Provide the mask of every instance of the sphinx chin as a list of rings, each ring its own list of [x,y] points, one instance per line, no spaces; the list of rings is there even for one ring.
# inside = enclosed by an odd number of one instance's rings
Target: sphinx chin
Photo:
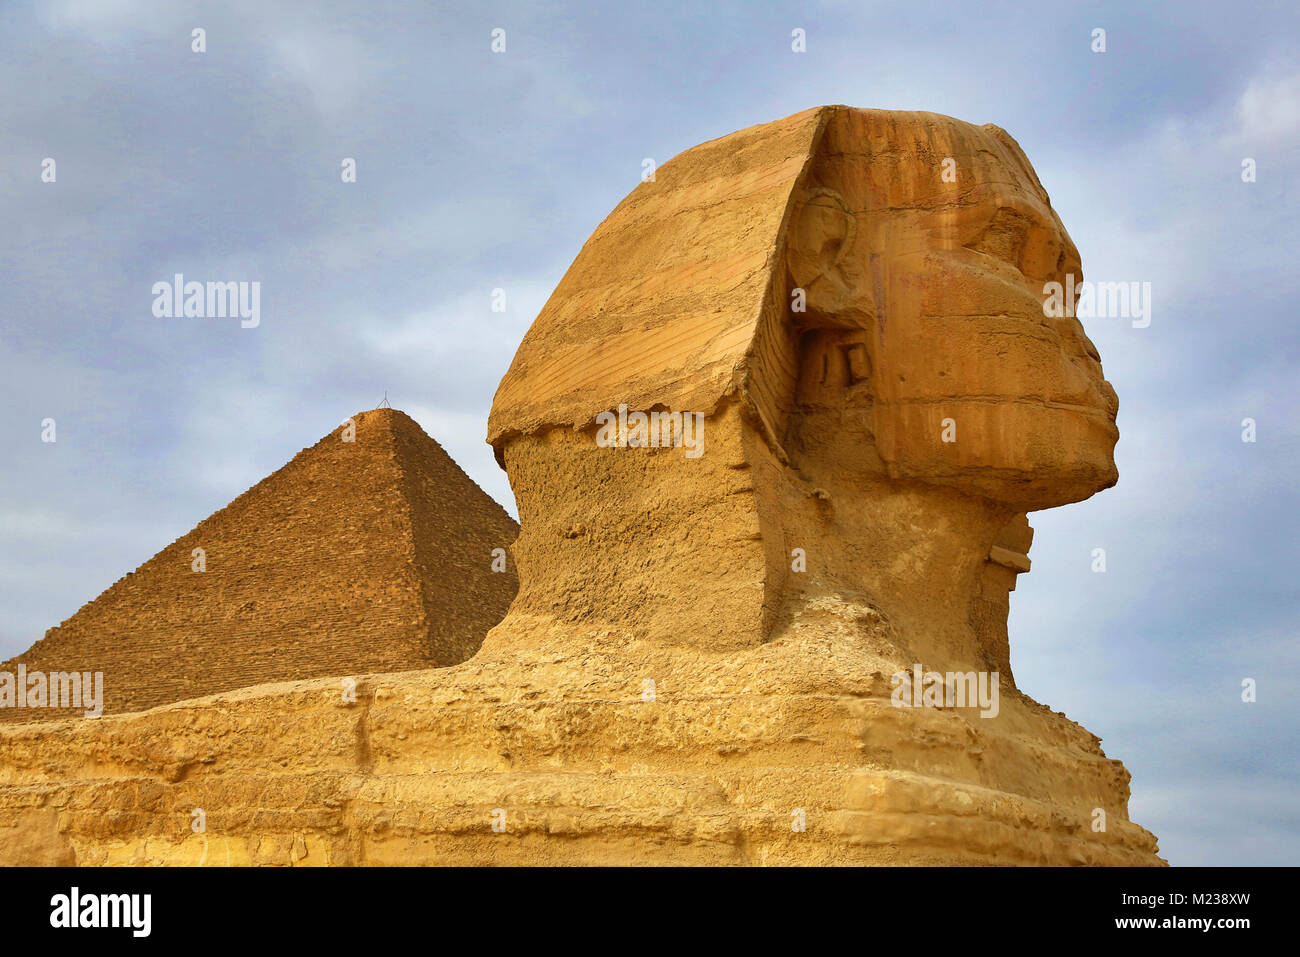
[[[1112,417],[1105,412],[1037,399],[1024,398],[999,400],[952,400],[924,405],[913,405],[878,414],[875,435],[888,476],[946,486],[1024,511],[1035,511],[1079,502],[1118,483],[1118,470],[1112,455],[1119,436]],[[916,438],[937,435],[938,441]]]

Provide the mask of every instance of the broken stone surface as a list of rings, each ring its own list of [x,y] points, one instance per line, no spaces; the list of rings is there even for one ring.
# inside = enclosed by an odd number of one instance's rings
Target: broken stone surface
[[[1030,699],[1012,681],[1006,625],[1010,594],[1033,537],[1024,513],[1080,500],[1114,483],[1115,396],[1078,321],[1043,317],[1042,282],[1080,271],[1078,256],[1023,153],[1005,132],[932,114],[823,107],[705,143],[660,166],[595,231],[529,331],[496,395],[487,433],[519,502],[518,597],[470,661],[435,671],[365,676],[355,703],[341,699],[336,679],[263,686],[101,721],[0,729],[0,824],[23,829],[25,844],[7,860],[62,856],[86,863],[1162,864],[1153,835],[1128,820],[1129,774],[1086,730]],[[597,441],[599,415],[617,408],[703,414],[703,455],[691,459],[678,447],[612,447]],[[900,696],[899,677],[919,673],[998,676],[994,706]],[[189,830],[192,807],[221,807],[202,836]]]

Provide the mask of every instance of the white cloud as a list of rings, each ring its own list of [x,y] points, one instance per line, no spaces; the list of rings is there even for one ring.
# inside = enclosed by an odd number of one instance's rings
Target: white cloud
[[[1237,125],[1230,142],[1248,147],[1275,149],[1294,146],[1300,137],[1300,72],[1282,75],[1268,74],[1252,78],[1236,104],[1236,117]]]

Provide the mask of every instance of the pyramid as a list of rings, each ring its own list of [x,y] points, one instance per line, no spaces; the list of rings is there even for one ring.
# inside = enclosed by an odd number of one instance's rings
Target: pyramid
[[[0,666],[7,672],[102,672],[104,713],[135,711],[266,682],[439,667],[462,662],[476,652],[487,631],[503,617],[518,587],[512,561],[493,560],[493,550],[510,548],[518,525],[405,413],[385,408],[360,413],[207,519],[86,605],[22,654]],[[83,715],[85,708],[3,707],[0,721],[27,721]],[[203,571],[196,570],[195,549],[203,549]]]

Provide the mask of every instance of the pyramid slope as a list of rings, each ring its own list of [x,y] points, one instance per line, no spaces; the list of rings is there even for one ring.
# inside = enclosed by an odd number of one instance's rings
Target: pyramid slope
[[[466,660],[479,649],[487,630],[503,617],[518,589],[512,561],[507,561],[507,573],[490,573],[491,549],[511,546],[519,528],[501,506],[483,492],[413,420],[401,413],[395,414],[393,436],[414,535],[414,558],[428,630],[424,652],[441,667]],[[489,622],[484,620],[483,609],[496,609]]]
[[[104,672],[104,713],[131,711],[270,681],[439,667],[467,659],[504,614],[518,586],[513,570],[491,572],[491,549],[512,544],[518,527],[413,420],[398,410],[380,409],[355,415],[355,441],[343,442],[343,429],[335,430],[119,581],[0,670],[14,673],[22,662],[29,672]],[[83,714],[84,709],[0,708],[0,721],[29,721]],[[193,549],[205,550],[206,571],[192,571]]]

